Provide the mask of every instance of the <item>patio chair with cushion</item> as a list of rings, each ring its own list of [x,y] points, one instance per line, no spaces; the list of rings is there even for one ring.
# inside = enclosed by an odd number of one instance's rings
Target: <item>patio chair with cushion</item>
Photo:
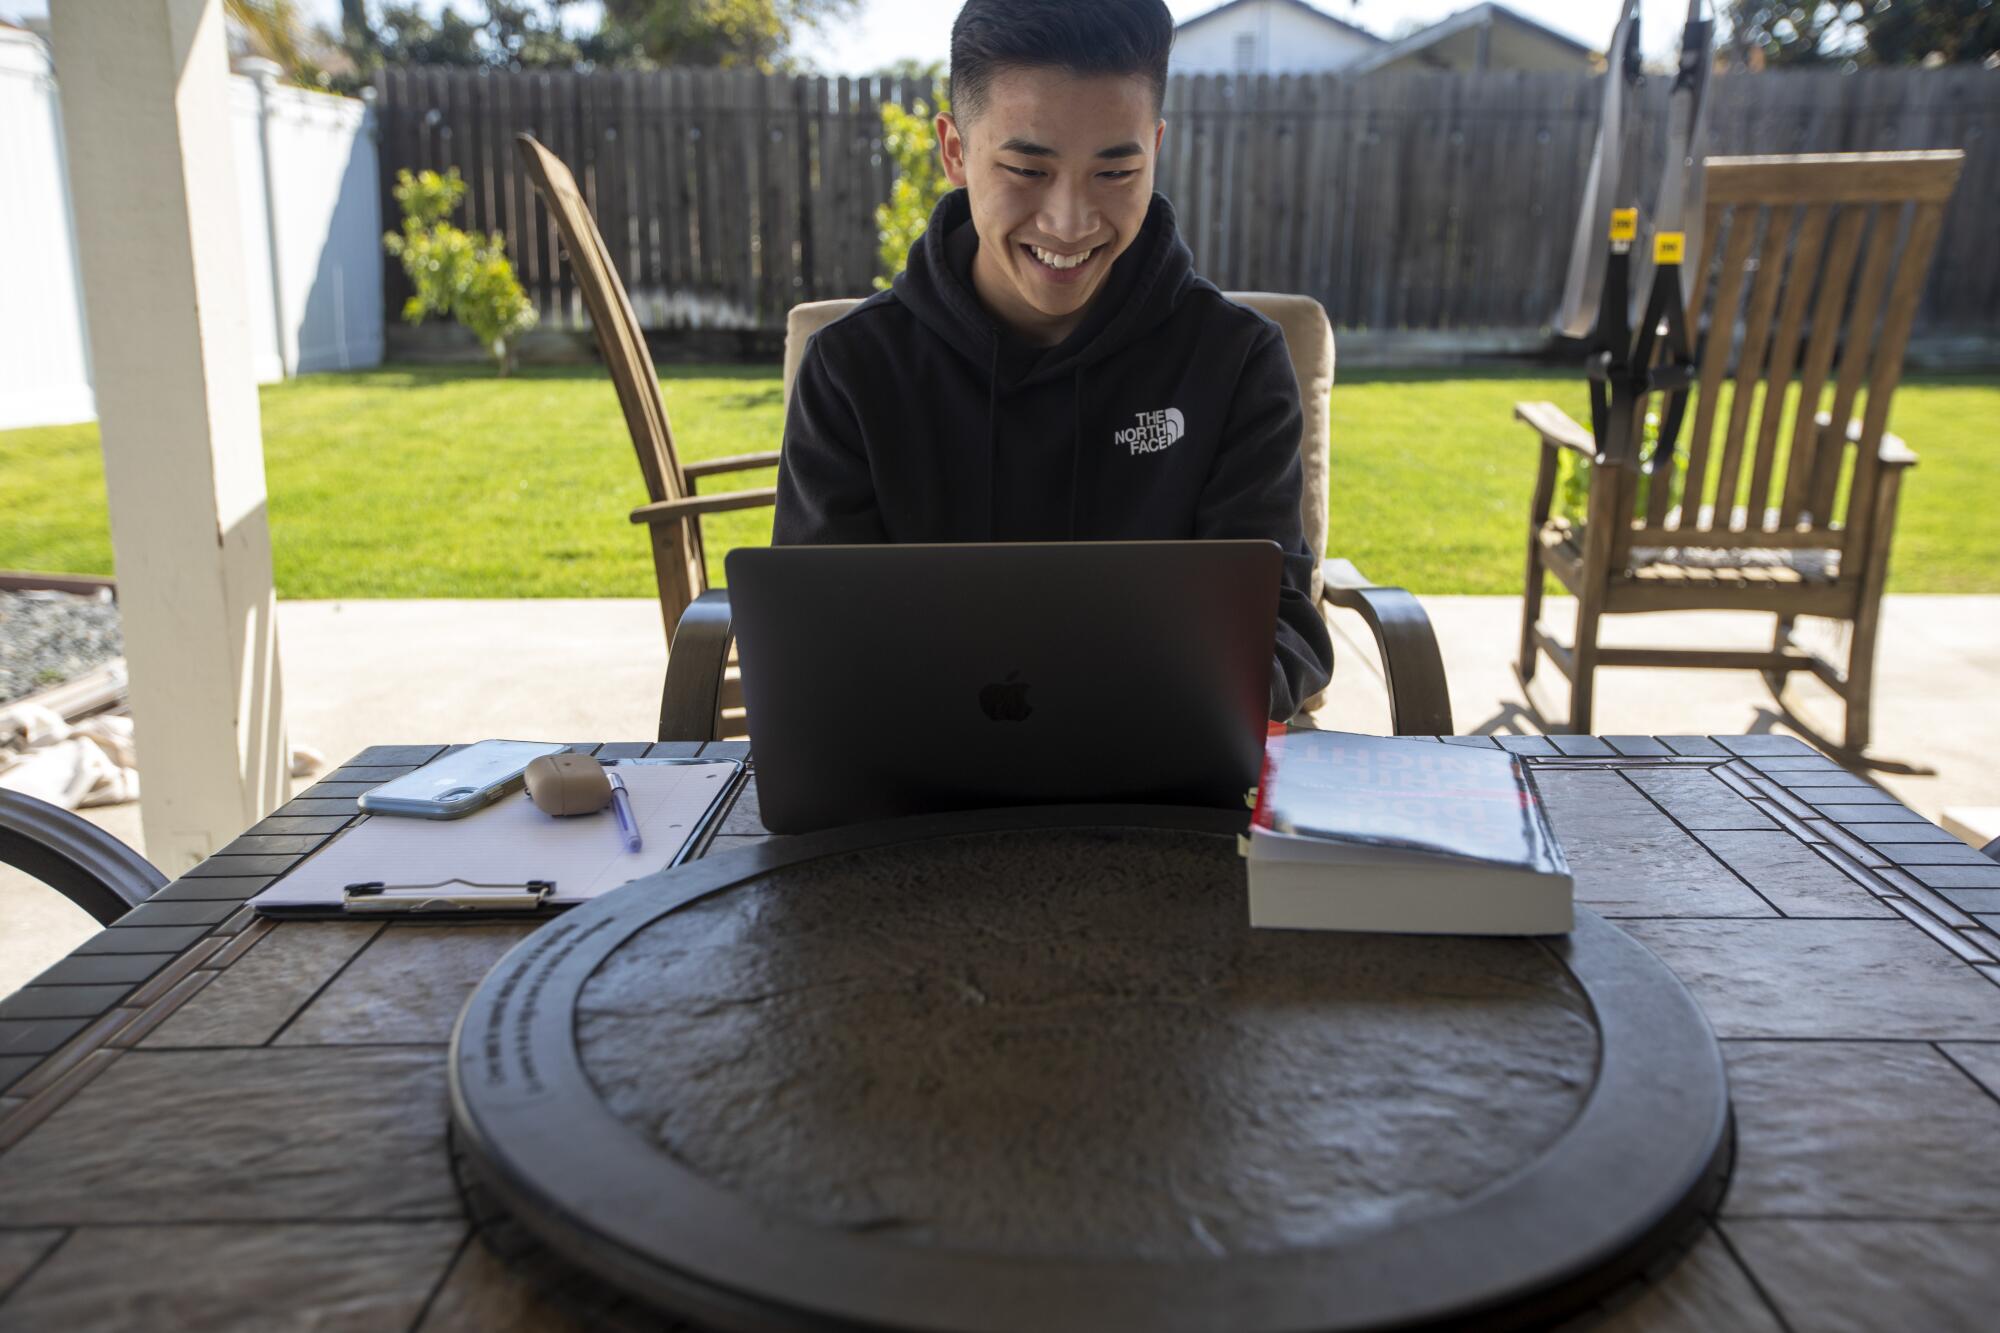
[[[580,190],[566,166],[529,135],[516,136],[521,160],[556,224],[619,397],[651,500],[630,514],[650,532],[661,606],[672,640],[658,736],[664,741],[721,739],[746,733],[739,680],[733,664],[727,592],[709,589],[699,523],[704,514],[774,504],[773,486],[697,496],[696,483],[704,477],[774,466],[781,456],[776,450],[683,465],[675,454],[672,433],[642,330]],[[1346,560],[1328,559],[1314,575],[1314,594],[1325,604],[1361,614],[1380,647],[1391,704],[1392,727],[1397,734],[1449,734],[1452,728],[1447,687],[1433,629],[1416,599],[1402,589],[1375,587]],[[1299,381],[1306,418],[1300,446],[1306,474],[1301,512],[1311,549],[1324,551],[1328,524],[1329,396],[1334,374],[1334,338],[1324,310],[1308,297],[1239,292],[1233,298],[1259,309],[1281,324]],[[788,317],[784,382],[787,399],[809,336],[859,302],[840,299],[797,306]]]
[[[103,926],[109,924],[143,902],[168,882],[167,877],[123,842],[67,810],[18,792],[0,787],[0,865],[11,866],[59,891]]]
[[[1571,684],[1569,730],[1590,733],[1594,676],[1600,665],[1758,669],[1794,723],[1802,727],[1785,689],[1793,673],[1810,672],[1846,704],[1844,743],[1821,746],[1857,758],[1868,744],[1876,642],[1902,475],[1917,457],[1885,429],[1913,318],[1964,154],[1952,151],[1711,159],[1707,165],[1703,279],[1695,283],[1687,318],[1703,334],[1685,447],[1663,458],[1600,455],[1594,435],[1548,402],[1517,403],[1515,414],[1539,435],[1542,451],[1531,504],[1519,670],[1525,688],[1545,652]],[[1718,608],[1772,614],[1777,628],[1769,651],[1599,646],[1603,616]],[[1587,510],[1581,525],[1552,512],[1559,457],[1591,463]],[[1546,572],[1578,598],[1573,645],[1562,645],[1539,621]],[[1840,664],[1793,641],[1799,617],[1823,617],[1850,627],[1846,661]]]

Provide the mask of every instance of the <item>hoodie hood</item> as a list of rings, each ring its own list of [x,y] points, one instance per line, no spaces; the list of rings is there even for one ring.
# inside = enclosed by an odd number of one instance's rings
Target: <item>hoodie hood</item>
[[[1179,235],[1172,207],[1165,197],[1155,192],[1138,238],[1117,261],[1075,332],[1058,344],[1035,352],[1007,389],[1022,388],[1062,376],[1072,376],[1152,332],[1169,318],[1187,285],[1194,281],[1192,254]],[[999,328],[951,257],[953,235],[971,224],[969,198],[962,188],[941,198],[919,243],[912,247],[904,272],[894,279],[893,293],[923,325],[970,362],[990,372],[1015,358],[1000,355],[1003,342],[1019,342]]]

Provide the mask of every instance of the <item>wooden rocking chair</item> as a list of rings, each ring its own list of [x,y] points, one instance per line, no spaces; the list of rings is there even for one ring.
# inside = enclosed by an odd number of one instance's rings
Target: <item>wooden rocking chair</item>
[[[1810,671],[1844,700],[1846,717],[1842,744],[1813,737],[1822,747],[1857,759],[1868,744],[1876,640],[1902,476],[1917,457],[1885,429],[1914,315],[1964,154],[1952,151],[1711,159],[1706,166],[1705,274],[1689,302],[1689,323],[1703,334],[1688,437],[1674,456],[1687,458],[1685,482],[1650,458],[1601,456],[1592,434],[1548,402],[1517,403],[1515,415],[1536,431],[1543,447],[1531,506],[1519,672],[1525,690],[1544,651],[1571,683],[1569,730],[1590,733],[1594,671],[1602,665],[1758,669],[1793,723],[1812,735],[1786,699],[1791,674]],[[1770,651],[1600,647],[1602,616],[1711,608],[1774,614],[1776,633]],[[1592,464],[1582,529],[1551,513],[1559,456],[1564,450]],[[1792,641],[1800,616],[1825,617],[1852,626],[1847,661],[1840,665]],[[1561,645],[1539,622],[1545,571],[1579,599],[1574,646]]]

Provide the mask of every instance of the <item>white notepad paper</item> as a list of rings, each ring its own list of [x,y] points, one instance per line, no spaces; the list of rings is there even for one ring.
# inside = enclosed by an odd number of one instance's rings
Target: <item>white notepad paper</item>
[[[595,814],[556,818],[540,812],[522,791],[457,821],[378,815],[362,818],[251,900],[252,907],[274,911],[340,910],[349,884],[380,882],[392,887],[437,884],[455,879],[470,884],[519,886],[535,880],[553,881],[552,905],[574,905],[674,863],[740,765],[730,762],[623,760],[614,765],[625,780],[643,844],[638,852],[627,852],[610,807]]]

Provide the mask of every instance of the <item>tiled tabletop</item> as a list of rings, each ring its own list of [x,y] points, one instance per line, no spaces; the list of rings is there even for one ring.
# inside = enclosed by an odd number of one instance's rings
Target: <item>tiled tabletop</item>
[[[274,922],[254,918],[242,902],[354,817],[358,792],[430,759],[440,746],[372,747],[0,1004],[0,1330],[295,1324],[434,1329],[563,1328],[569,1323],[472,1236],[444,1146],[446,1045],[454,1018],[476,982],[532,926]],[[1577,898],[1645,943],[1687,982],[1713,1023],[1728,1061],[1739,1136],[1734,1176],[1719,1215],[1686,1259],[1603,1314],[1611,1329],[1988,1328],[2000,1289],[2000,1005],[2000,868],[1805,746],[1781,737],[1463,737],[1445,743],[1502,746],[1527,756],[1577,874]],[[763,839],[752,783],[719,826],[711,853]],[[698,746],[578,746],[608,756],[697,753]]]

